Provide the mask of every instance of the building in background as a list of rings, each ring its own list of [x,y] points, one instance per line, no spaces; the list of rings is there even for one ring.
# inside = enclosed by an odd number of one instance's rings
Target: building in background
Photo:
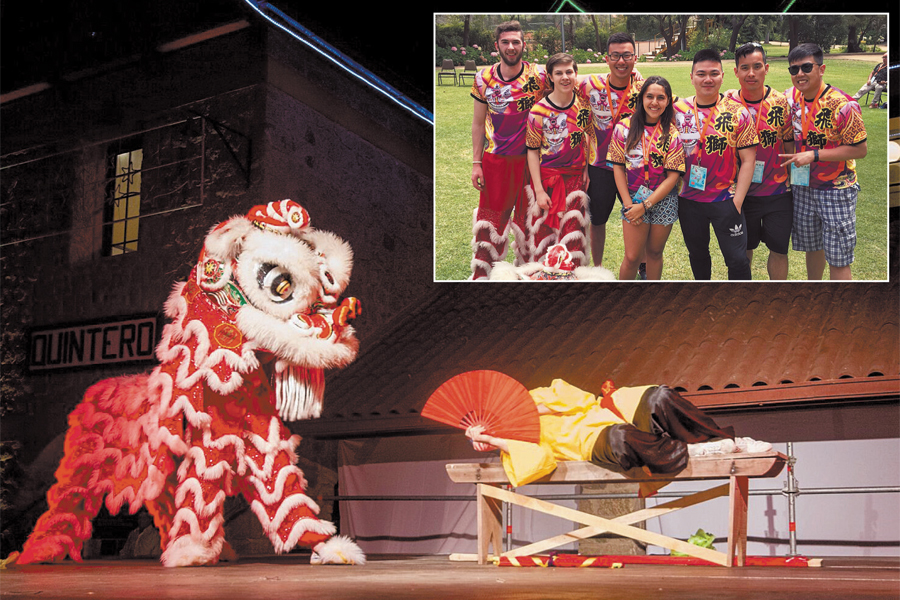
[[[61,53],[44,61],[22,49],[18,69],[5,71],[0,106],[2,149],[0,160],[0,249],[2,256],[2,441],[15,447],[19,463],[32,466],[24,508],[41,501],[61,453],[66,418],[90,385],[103,378],[151,369],[156,363],[152,352],[163,326],[162,306],[174,284],[188,277],[209,228],[258,204],[290,197],[308,209],[313,225],[336,233],[352,245],[356,261],[348,293],[362,299],[365,312],[355,325],[363,345],[410,301],[430,287],[432,218],[432,123],[365,83],[367,78],[338,66],[245,4],[160,2],[135,15],[105,15],[127,37],[96,46],[86,40],[80,57]],[[321,480],[325,494],[334,493],[336,446],[308,440],[299,453],[313,461],[302,465],[312,484]],[[59,7],[60,15],[47,10],[47,30],[71,8]],[[95,15],[87,15],[69,29],[75,35]],[[39,38],[26,45],[29,50],[42,47]],[[143,25],[137,17],[158,19]],[[39,27],[25,30],[41,36]]]

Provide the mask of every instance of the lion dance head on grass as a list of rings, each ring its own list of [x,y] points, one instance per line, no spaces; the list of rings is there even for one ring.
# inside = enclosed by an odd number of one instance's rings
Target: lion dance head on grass
[[[211,229],[188,281],[178,283],[164,306],[169,322],[155,353],[161,364],[150,373],[104,380],[92,386],[70,416],[64,456],[47,497],[49,508],[40,518],[14,564],[80,559],[82,543],[91,537],[91,521],[104,502],[113,515],[126,503],[131,514],[146,506],[160,532],[164,566],[210,565],[233,554],[224,538],[224,500],[229,495],[242,494],[279,554],[300,544],[313,548],[312,563],[364,563],[364,555],[352,540],[336,535],[334,524],[317,519],[319,508],[304,492],[307,485],[294,452],[301,439],[286,428],[284,421],[320,417],[325,369],[343,367],[355,359],[359,345],[350,322],[361,312],[356,298],[340,298],[349,281],[353,256],[348,244],[333,234],[312,228],[307,211],[296,202],[285,200],[253,207],[247,215],[233,218]]]

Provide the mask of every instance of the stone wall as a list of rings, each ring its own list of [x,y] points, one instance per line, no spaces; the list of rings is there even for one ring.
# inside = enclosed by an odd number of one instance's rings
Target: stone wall
[[[646,547],[643,543],[627,538],[610,534],[604,534],[579,542],[579,553],[586,556],[601,555],[646,555]],[[616,498],[614,499],[590,499],[578,500],[578,510],[605,518],[613,518],[645,508],[645,500],[638,498]],[[600,485],[582,485],[582,494],[637,494],[639,485],[627,483],[623,484],[612,483]],[[643,524],[634,524],[638,527],[643,527]]]

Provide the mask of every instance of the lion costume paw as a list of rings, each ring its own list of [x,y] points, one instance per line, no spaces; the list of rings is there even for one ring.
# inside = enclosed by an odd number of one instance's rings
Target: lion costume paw
[[[335,536],[326,541],[316,546],[311,556],[310,563],[314,565],[333,564],[363,565],[366,561],[365,555],[356,543],[346,536]]]

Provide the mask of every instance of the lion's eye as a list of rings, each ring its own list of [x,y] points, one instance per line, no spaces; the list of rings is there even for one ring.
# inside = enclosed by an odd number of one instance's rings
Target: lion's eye
[[[263,264],[258,271],[258,282],[260,289],[267,293],[272,301],[281,303],[286,302],[292,298],[293,288],[293,282],[290,273],[279,266],[271,264]]]

